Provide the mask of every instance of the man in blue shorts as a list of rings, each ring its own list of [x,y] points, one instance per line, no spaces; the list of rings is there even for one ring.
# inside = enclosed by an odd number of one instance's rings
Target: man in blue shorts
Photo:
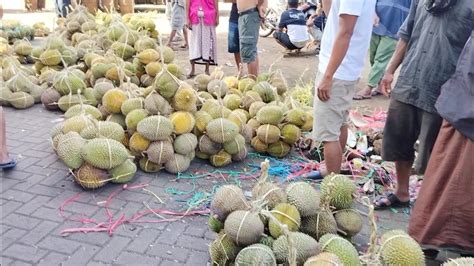
[[[240,47],[239,42],[240,42],[238,26],[239,14],[238,15],[237,5],[235,1],[234,3],[233,1],[229,19],[228,38],[228,52],[234,54],[234,57],[237,68],[240,72],[241,57],[240,59]]]

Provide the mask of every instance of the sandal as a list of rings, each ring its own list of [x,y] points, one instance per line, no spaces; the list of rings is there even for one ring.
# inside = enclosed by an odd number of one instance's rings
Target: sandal
[[[373,91],[372,89],[371,96],[375,96],[382,95],[382,91],[381,93],[378,89],[374,89]]]
[[[425,258],[432,260],[435,260],[437,258],[439,251],[435,249],[427,248],[423,248],[422,250],[424,254]]]
[[[17,163],[16,162],[15,160],[11,160],[11,161],[6,163],[0,164],[0,169],[7,170],[9,170],[15,167]]]
[[[383,197],[378,199],[375,203],[374,201],[374,206],[376,210],[381,210],[389,208],[402,208],[409,207],[410,205],[410,201],[403,202],[393,193],[391,193],[385,196],[386,200],[387,198],[388,203],[382,201]]]

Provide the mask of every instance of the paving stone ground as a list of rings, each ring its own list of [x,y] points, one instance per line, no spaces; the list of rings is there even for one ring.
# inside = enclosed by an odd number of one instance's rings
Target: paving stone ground
[[[5,108],[7,127],[7,145],[11,154],[18,159],[18,165],[13,171],[0,172],[1,178],[0,214],[1,220],[0,237],[1,265],[34,264],[42,265],[121,264],[200,265],[206,265],[208,261],[208,243],[216,236],[207,228],[205,216],[195,216],[168,223],[152,224],[127,224],[119,226],[112,237],[105,233],[80,233],[62,237],[60,233],[63,229],[80,226],[77,222],[69,221],[60,216],[59,207],[68,199],[82,191],[69,174],[68,170],[53,152],[49,139],[49,131],[52,125],[61,118],[61,114],[44,110],[40,104],[26,110],[15,110],[11,108]],[[160,205],[152,195],[140,190],[132,190],[124,191],[115,198],[109,208],[117,215],[124,213],[128,216],[147,209],[143,202],[154,208],[160,208],[183,212],[186,207],[180,199],[185,200],[187,196],[171,197],[164,190],[172,188],[182,191],[190,191],[194,186],[187,181],[181,179],[177,181],[175,176],[162,172],[156,174],[138,173],[133,183],[149,183],[148,189],[157,194],[165,203]],[[84,192],[78,200],[65,208],[66,217],[84,215],[102,221],[106,221],[104,210],[99,203],[120,186],[110,184],[102,189]],[[408,215],[403,213],[379,212],[378,217],[379,229],[405,228]],[[200,179],[195,183],[197,191],[210,191],[215,184],[223,180]],[[363,232],[355,238],[357,244],[362,247],[369,239],[368,228],[364,228]],[[215,169],[202,161],[193,162],[192,169],[213,171]],[[242,169],[245,164],[233,164],[229,169]],[[243,187],[249,187],[254,181],[245,181]]]

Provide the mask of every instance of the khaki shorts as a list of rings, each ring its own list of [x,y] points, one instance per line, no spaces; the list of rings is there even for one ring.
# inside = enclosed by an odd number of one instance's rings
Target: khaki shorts
[[[320,101],[315,90],[314,94],[313,115],[314,119],[313,124],[313,139],[319,142],[327,142],[338,141],[341,131],[341,127],[349,123],[349,110],[352,104],[352,99],[355,94],[355,87],[358,81],[346,81],[333,78],[332,87],[330,93],[330,99],[325,102]],[[317,86],[322,78],[323,74],[318,71],[315,83]]]

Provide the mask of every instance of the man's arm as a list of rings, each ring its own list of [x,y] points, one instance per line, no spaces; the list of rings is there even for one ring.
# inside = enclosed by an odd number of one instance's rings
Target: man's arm
[[[332,0],[322,0],[322,9],[324,12],[327,17],[329,15],[330,7],[331,9]]]
[[[186,18],[186,22],[187,26],[191,31],[192,27],[190,17],[190,11],[189,13],[190,5],[190,0],[185,0],[185,6]]]
[[[267,1],[268,0],[257,0],[257,8],[259,11],[260,18],[263,19],[265,16],[266,9],[268,4]]]
[[[339,17],[339,30],[336,36],[333,46],[330,58],[325,72],[320,84],[317,88],[318,97],[322,101],[326,101],[330,98],[329,93],[332,86],[332,82],[333,76],[336,71],[339,67],[343,60],[347,52],[356,22],[357,22],[358,16],[353,15],[341,14]]]

